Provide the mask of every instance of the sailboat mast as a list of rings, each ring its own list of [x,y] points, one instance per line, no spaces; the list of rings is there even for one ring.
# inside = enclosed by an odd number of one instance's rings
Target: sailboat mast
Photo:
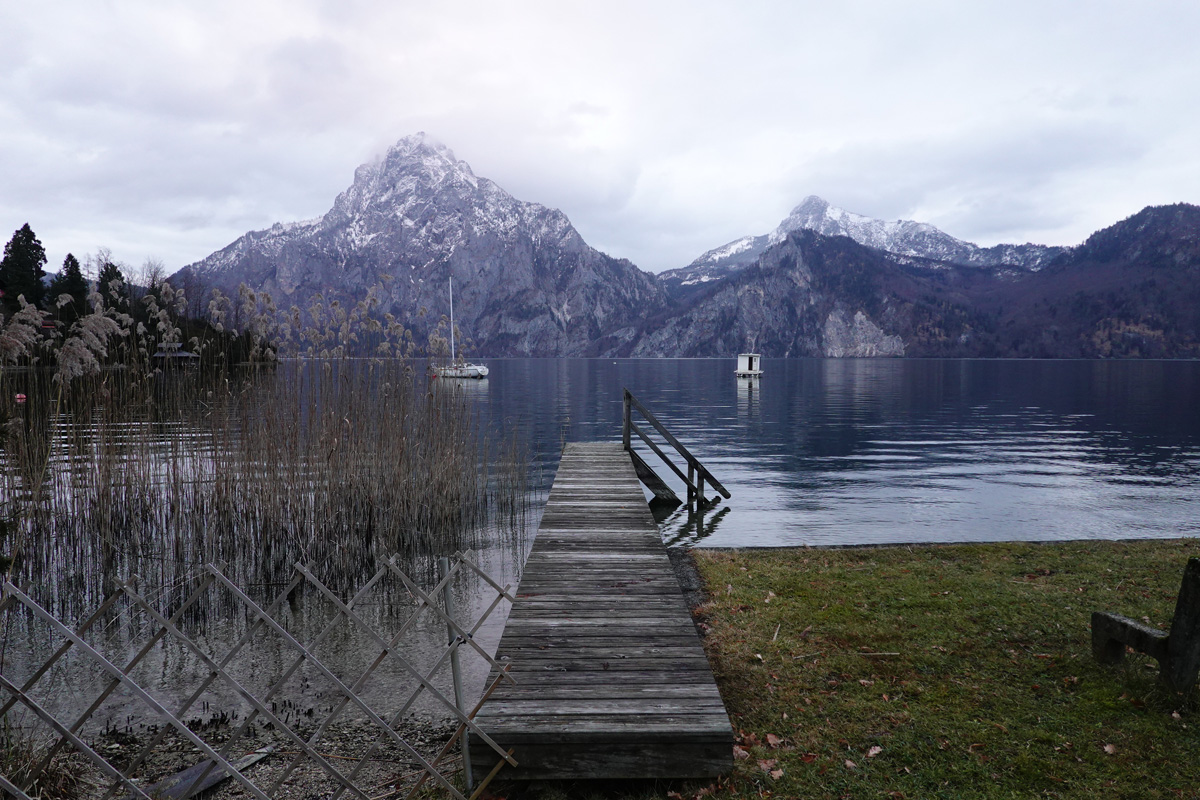
[[[450,335],[451,357],[452,364],[456,361],[455,348],[454,325],[453,298],[453,280],[451,275],[449,279],[450,297]]]

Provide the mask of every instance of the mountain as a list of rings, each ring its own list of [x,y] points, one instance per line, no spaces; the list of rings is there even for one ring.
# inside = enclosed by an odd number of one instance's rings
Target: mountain
[[[808,196],[769,234],[744,237],[704,253],[687,267],[660,273],[659,277],[668,293],[674,298],[685,299],[705,284],[724,278],[753,263],[770,247],[783,241],[794,231],[809,230],[828,236],[845,236],[862,245],[922,261],[992,269],[1001,268],[1031,271],[1039,269],[1062,252],[1064,248],[1030,244],[1018,245],[1001,245],[985,248],[955,238],[928,224],[905,220],[885,221],[856,214],[833,206],[818,196]]]
[[[358,167],[352,184],[323,217],[248,233],[221,250],[181,270],[177,280],[186,286],[215,287],[233,294],[240,283],[270,293],[278,306],[306,308],[318,293],[327,307],[333,299],[349,305],[363,298],[369,286],[382,285],[381,312],[395,313],[421,343],[436,320],[448,310],[448,278],[454,276],[455,321],[479,356],[557,356],[601,354],[599,341],[614,349],[632,338],[643,313],[656,313],[665,306],[665,295],[654,277],[625,260],[612,258],[588,246],[561,211],[515,199],[492,181],[478,177],[446,147],[422,133],[402,139],[379,160]]]
[[[870,248],[844,236],[829,236],[801,228],[766,250],[755,263],[710,284],[671,314],[651,319],[631,351],[637,357],[663,352],[688,357],[728,355],[740,352],[759,352],[770,357],[855,357],[923,355],[961,355],[988,321],[978,317],[962,287],[936,270],[912,269],[884,251]]]
[[[954,238],[932,226],[911,221],[883,222],[837,209],[817,197],[806,198],[771,234],[740,239],[708,253],[689,267],[656,277],[589,247],[561,211],[517,200],[432,139],[421,134],[402,139],[381,158],[356,169],[353,182],[322,218],[251,232],[174,276],[195,300],[206,285],[234,294],[240,284],[271,293],[279,307],[358,303],[377,285],[382,312],[393,312],[421,344],[448,308],[447,283],[454,277],[456,322],[477,356],[728,356],[751,350],[768,356],[1155,357],[1200,357],[1200,208],[1189,205],[1150,207],[1099,232],[1074,248],[1011,245],[983,248]]]
[[[996,319],[999,350],[1005,356],[1105,358],[1109,357],[1200,358],[1200,207],[1188,203],[1146,208],[1131,217],[1099,231],[1037,272],[1016,283],[998,283],[991,291],[975,297],[976,307]]]
[[[650,319],[631,349],[633,355],[726,356],[751,350],[768,356],[1067,357],[1097,358],[1118,357],[1194,358],[1200,356],[1200,207],[1184,204],[1149,208],[1099,232],[1075,248],[1063,249],[1036,270],[990,269],[970,259],[967,264],[914,257],[867,246],[843,235],[831,236],[803,227],[768,248],[751,264],[698,287],[678,301],[670,312]]]

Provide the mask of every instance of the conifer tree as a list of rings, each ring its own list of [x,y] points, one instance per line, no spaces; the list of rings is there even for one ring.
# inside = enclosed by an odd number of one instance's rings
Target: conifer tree
[[[69,324],[86,312],[87,297],[89,288],[87,280],[83,277],[80,264],[73,254],[68,254],[64,260],[62,270],[50,283],[47,304],[52,309],[57,308],[60,319]],[[58,306],[60,296],[64,294],[69,295],[71,299],[66,305]]]
[[[97,290],[103,299],[105,306],[122,310],[127,310],[128,304],[128,288],[125,281],[125,277],[118,265],[105,258],[100,268],[97,279]]]
[[[16,231],[4,248],[3,258],[0,262],[0,287],[3,291],[3,306],[10,315],[20,309],[18,297],[23,295],[28,303],[43,309],[44,287],[42,281],[45,273],[43,268],[47,261],[44,248],[27,223]]]

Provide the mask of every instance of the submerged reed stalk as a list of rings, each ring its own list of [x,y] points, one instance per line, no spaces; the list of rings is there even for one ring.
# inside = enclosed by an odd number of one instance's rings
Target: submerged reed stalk
[[[141,589],[177,587],[188,572],[206,561],[221,561],[242,581],[274,583],[298,561],[309,562],[333,586],[350,587],[383,556],[398,552],[419,559],[471,545],[485,522],[516,532],[524,523],[527,456],[515,439],[493,444],[485,440],[466,400],[453,386],[430,385],[412,367],[412,336],[394,318],[373,319],[373,297],[350,308],[318,302],[304,314],[293,308],[282,324],[269,297],[243,288],[236,300],[215,294],[206,326],[181,319],[187,304],[183,294],[167,285],[158,295],[147,295],[143,322],[94,296],[94,311],[68,328],[54,369],[27,360],[21,369],[0,372],[0,401],[8,414],[0,457],[0,518],[7,520],[7,551],[19,553],[15,574],[42,586],[38,594],[63,612],[82,611],[118,579],[137,575]],[[199,370],[180,369],[156,352],[163,343],[183,342],[207,364]],[[234,345],[248,363],[233,365]],[[19,391],[27,400],[17,407],[10,399]]]

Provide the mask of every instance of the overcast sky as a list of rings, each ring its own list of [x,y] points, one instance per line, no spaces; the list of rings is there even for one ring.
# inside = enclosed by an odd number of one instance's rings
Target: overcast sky
[[[1149,204],[1200,201],[1200,2],[1019,1],[828,2],[535,2],[291,0],[0,2],[0,237],[30,222],[56,271],[69,250],[81,256],[103,246],[131,267],[157,257],[171,271],[210,254],[249,230],[324,214],[359,166],[405,135],[424,130],[518,198],[561,208],[591,245],[653,271],[685,265],[702,252],[742,235],[768,232],[807,194],[868,216],[924,220],[969,241],[1071,244]]]

